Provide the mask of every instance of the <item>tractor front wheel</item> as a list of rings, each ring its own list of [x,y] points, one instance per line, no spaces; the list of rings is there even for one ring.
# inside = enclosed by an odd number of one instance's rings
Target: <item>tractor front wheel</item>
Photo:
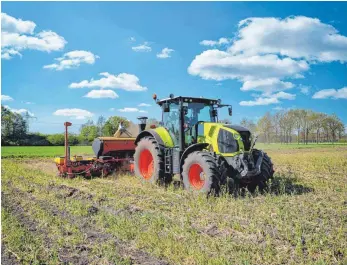
[[[260,192],[264,192],[267,191],[268,187],[267,182],[271,179],[273,178],[274,172],[273,168],[273,164],[269,156],[265,153],[264,154],[261,166],[261,170],[260,174],[255,176],[252,178],[252,182],[247,184],[247,188],[252,194],[258,188]],[[253,152],[253,156],[255,161],[259,158],[261,151],[254,148]]]
[[[220,174],[218,168],[217,162],[213,155],[210,153],[202,151],[196,151],[188,155],[184,162],[183,167],[182,174],[183,184],[185,189],[209,194],[209,193],[213,192],[218,195],[220,188]]]
[[[135,165],[134,167],[135,175],[141,179],[145,182],[156,183],[165,183],[169,182],[169,176],[165,174],[164,167],[163,153],[154,137],[144,137],[139,141],[135,150],[134,159]]]

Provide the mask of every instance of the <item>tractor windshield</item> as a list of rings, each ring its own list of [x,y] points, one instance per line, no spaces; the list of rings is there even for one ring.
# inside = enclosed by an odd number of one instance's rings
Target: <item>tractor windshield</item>
[[[192,126],[193,125],[199,121],[212,122],[214,122],[214,117],[211,116],[211,111],[212,107],[213,106],[202,103],[188,103],[188,111],[186,115],[185,116],[185,122],[188,126]]]

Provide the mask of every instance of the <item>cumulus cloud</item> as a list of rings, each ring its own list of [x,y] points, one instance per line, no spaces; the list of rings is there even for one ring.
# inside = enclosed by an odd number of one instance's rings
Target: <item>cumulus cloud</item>
[[[102,90],[93,90],[87,93],[84,97],[97,99],[102,98],[110,98],[114,99],[120,97],[112,90],[104,90],[100,89]]]
[[[56,110],[53,114],[57,116],[75,117],[77,119],[82,119],[91,118],[94,114],[86,110],[75,108],[67,108],[63,109],[60,109]]]
[[[118,109],[118,111],[123,112],[136,112],[143,113],[147,113],[147,111],[141,110],[137,108],[130,107],[126,107],[122,109]]]
[[[219,81],[229,79],[239,80],[242,84],[241,91],[257,91],[262,93],[261,97],[253,101],[243,101],[241,105],[248,106],[260,105],[277,103],[278,98],[287,99],[292,99],[296,96],[292,94],[273,94],[294,88],[294,84],[286,80],[304,78],[304,74],[310,69],[310,65],[318,62],[325,63],[336,61],[343,63],[347,61],[347,37],[342,35],[331,25],[323,23],[319,19],[300,16],[294,16],[283,19],[271,17],[267,18],[248,18],[239,22],[236,37],[228,41],[205,41],[200,44],[211,46],[216,46],[221,42],[229,46],[224,50],[214,48],[204,51],[195,57],[188,68],[188,73],[206,79]],[[299,87],[302,94],[309,94],[309,87]]]
[[[323,23],[318,19],[302,16],[295,16],[282,19],[270,17],[266,18],[248,18],[239,22],[239,30],[237,39],[229,49],[230,52],[235,53],[241,52],[251,54],[266,54],[271,53],[294,58],[302,58],[308,60],[325,62],[336,61],[347,62],[347,37],[339,34],[337,30],[331,25]]]
[[[20,114],[23,115],[29,115],[29,117],[35,117],[34,113],[33,113],[26,109],[16,109],[12,108],[7,105],[3,106],[14,113]]]
[[[152,105],[150,104],[145,103],[141,103],[137,106],[142,107],[149,107]]]
[[[276,91],[281,91],[293,88],[294,84],[290,82],[284,82],[280,80],[277,78],[270,78],[266,79],[250,80],[244,82],[242,87],[241,88],[242,91],[251,91],[251,90],[264,92],[264,94],[268,94],[272,93]]]
[[[1,13],[1,24],[2,30],[9,32],[14,32],[28,34],[33,34],[36,25],[34,22],[30,21],[24,21],[21,19],[17,19],[4,13]]]
[[[146,43],[136,46],[132,47],[132,50],[136,52],[150,52],[152,50],[148,43],[149,42],[144,42]]]
[[[161,49],[163,50],[159,53],[157,55],[158,58],[165,59],[171,57],[170,54],[175,50],[165,47],[167,48]]]
[[[1,95],[1,101],[13,101],[14,100],[11,96],[5,95]]]
[[[344,87],[340,89],[324,89],[317,92],[311,97],[314,99],[322,99],[326,98],[341,99],[347,99],[347,87]]]
[[[66,69],[76,68],[80,66],[80,64],[84,63],[93,65],[98,57],[99,59],[100,57],[88,51],[80,50],[75,50],[64,54],[62,57],[56,58],[54,59],[58,62],[48,65],[46,65],[42,68],[49,69],[53,69],[59,71]]]
[[[294,100],[296,96],[295,94],[292,94],[281,91],[281,92],[276,93],[271,95],[270,97],[280,99]]]
[[[2,51],[1,55],[3,59],[10,59],[16,55],[21,56],[20,51],[28,49],[42,51],[47,52],[62,50],[67,42],[63,37],[52,31],[48,30],[34,33],[36,25],[33,21],[24,21],[10,16],[5,13],[1,13],[2,26],[1,39],[1,43]]]
[[[210,40],[204,40],[200,42],[200,45],[207,46],[217,46],[229,44],[231,40],[227,38],[225,38],[223,37],[216,41]]]
[[[94,88],[98,87],[101,88],[122,89],[128,91],[146,91],[148,87],[141,86],[139,83],[139,79],[137,76],[130,74],[126,73],[122,73],[118,75],[113,75],[107,72],[100,73],[100,75],[103,76],[102,78],[97,80],[91,79],[90,81],[86,80],[84,80],[78,83],[74,83],[70,84],[69,88]]]
[[[275,97],[269,98],[265,98],[259,97],[254,100],[250,101],[241,101],[239,104],[242,106],[256,106],[263,105],[276,104],[281,102],[276,98]]]
[[[263,55],[254,55],[250,56],[243,54],[234,55],[228,52],[215,49],[213,50],[208,50],[195,57],[188,69],[189,74],[202,77],[204,79],[210,79],[219,81],[229,79],[237,79],[242,81],[263,79],[272,78],[278,78],[291,77],[309,69],[309,66],[305,60],[294,60],[290,58],[281,58],[276,55],[271,54]]]
[[[300,88],[300,92],[305,95],[308,95],[310,92],[310,86],[308,86],[300,85],[299,88]]]

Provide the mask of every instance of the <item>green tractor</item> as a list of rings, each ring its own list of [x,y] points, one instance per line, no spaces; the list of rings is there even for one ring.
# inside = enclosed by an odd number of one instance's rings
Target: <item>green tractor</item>
[[[254,192],[258,186],[261,191],[267,187],[266,183],[274,175],[273,164],[267,154],[262,151],[253,148],[256,140],[252,136],[249,130],[241,126],[219,123],[217,109],[224,107],[228,107],[229,116],[233,115],[231,105],[221,104],[221,100],[202,98],[175,96],[171,94],[168,98],[159,100],[155,94],[153,98],[162,109],[162,121],[159,128],[154,126],[145,131],[147,117],[140,117],[140,132],[135,141],[136,148],[134,156],[135,168],[135,174],[145,182],[158,183],[170,183],[175,175],[179,175],[185,189],[210,194],[211,192],[218,194],[224,185],[231,193],[243,187],[247,188],[250,192]]]

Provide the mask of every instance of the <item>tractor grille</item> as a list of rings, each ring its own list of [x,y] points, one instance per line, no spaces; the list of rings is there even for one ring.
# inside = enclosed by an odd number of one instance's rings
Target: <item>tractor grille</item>
[[[239,150],[238,142],[235,140],[232,133],[226,130],[221,129],[218,134],[218,148],[221,153],[233,153]]]
[[[239,133],[241,136],[244,146],[245,151],[249,151],[251,146],[250,133],[249,131],[240,131]]]

